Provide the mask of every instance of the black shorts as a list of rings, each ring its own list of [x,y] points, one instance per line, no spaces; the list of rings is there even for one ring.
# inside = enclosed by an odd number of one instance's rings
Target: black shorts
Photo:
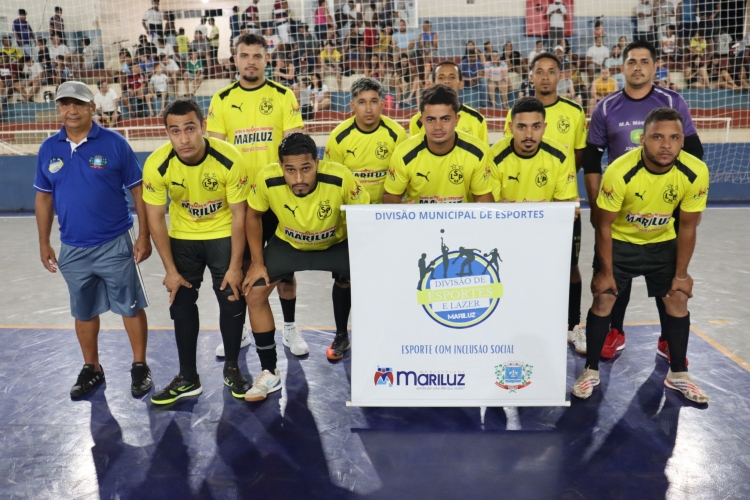
[[[332,273],[335,280],[342,283],[348,283],[350,274],[348,244],[347,239],[324,250],[298,250],[288,243],[275,236],[268,243],[264,250],[264,260],[268,275],[272,283],[280,280],[291,282],[294,272],[305,271],[327,271]],[[255,286],[264,286],[266,282],[262,279],[253,284]]]
[[[669,291],[676,271],[677,238],[668,241],[643,245],[639,245],[612,239],[612,246],[613,274],[619,291],[628,286],[633,278],[640,276],[645,277],[649,297],[665,297]],[[595,248],[593,268],[595,274],[599,272],[600,267]]]
[[[581,217],[580,215],[574,220],[573,235],[572,243],[571,262],[571,267],[578,265],[581,245],[581,238],[582,230]]]
[[[231,237],[206,240],[191,240],[170,238],[170,245],[175,266],[184,279],[198,288],[203,280],[205,270],[207,266],[211,274],[214,290],[219,291],[225,275],[231,260]],[[232,293],[231,288],[227,286],[224,292]]]

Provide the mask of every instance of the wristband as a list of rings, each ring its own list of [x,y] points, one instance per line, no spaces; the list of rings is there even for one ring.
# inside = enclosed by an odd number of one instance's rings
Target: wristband
[[[690,276],[688,275],[684,278],[679,278],[675,276],[674,279],[680,281],[687,281],[687,280]]]

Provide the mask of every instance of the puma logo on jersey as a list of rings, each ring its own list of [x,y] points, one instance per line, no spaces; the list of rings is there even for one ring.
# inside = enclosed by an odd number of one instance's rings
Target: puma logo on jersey
[[[348,150],[347,148],[346,152],[345,157],[350,154],[354,157],[356,158],[356,157],[355,153],[358,148],[354,148],[354,150]]]
[[[289,207],[289,206],[285,204],[284,207],[285,208],[291,212],[296,219],[296,213],[295,213],[298,208],[298,206],[296,206],[294,210]]]
[[[172,180],[171,185],[175,186],[179,186],[183,188],[183,189],[187,189],[186,188],[184,185],[184,180],[183,178],[182,183],[177,183],[173,181]]]
[[[418,172],[416,174],[417,177],[422,177],[426,179],[429,183],[429,179],[428,176],[429,176],[431,172],[427,172],[427,174],[423,174]]]
[[[241,106],[245,104],[243,103],[239,105],[240,106],[233,104],[232,103],[231,108],[235,108],[242,112]]]
[[[641,201],[644,201],[643,196],[643,195],[637,192],[636,191],[635,196],[641,199]],[[645,194],[645,190],[644,193],[642,194]]]
[[[515,177],[510,175],[508,175],[508,180],[515,180],[516,182],[520,182],[518,178],[520,175],[520,171]]]

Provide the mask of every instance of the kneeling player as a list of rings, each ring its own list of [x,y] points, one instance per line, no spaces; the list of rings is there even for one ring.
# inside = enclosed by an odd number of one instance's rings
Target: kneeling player
[[[318,162],[316,144],[312,138],[302,133],[294,133],[284,138],[279,147],[279,163],[269,165],[259,171],[249,193],[246,229],[251,255],[251,265],[242,286],[248,306],[251,326],[262,371],[244,397],[249,401],[259,401],[265,399],[268,393],[281,389],[280,371],[276,367],[275,325],[269,302],[269,296],[280,280],[296,272],[312,270],[332,272],[335,280],[332,293],[336,331],[334,340],[327,352],[327,357],[332,360],[341,359],[350,346],[347,330],[347,325],[351,304],[351,294],[349,282],[349,259],[346,226],[341,206],[348,204],[369,204],[369,196],[346,166],[331,162]],[[262,215],[270,209],[280,217],[275,235],[263,249]]]
[[[214,290],[219,304],[221,333],[226,351],[223,380],[235,397],[242,398],[250,385],[239,369],[238,362],[244,319],[245,302],[241,292],[243,251],[245,247],[244,223],[248,188],[248,176],[245,160],[235,148],[222,140],[204,137],[206,124],[200,107],[194,100],[181,98],[171,103],[164,109],[164,120],[170,141],[150,155],[144,166],[143,197],[146,203],[149,227],[166,272],[164,283],[170,294],[170,314],[174,323],[180,370],[172,382],[152,397],[154,404],[167,404],[187,396],[196,396],[203,391],[195,364],[199,329],[198,294],[206,267],[210,269]],[[167,195],[171,199],[169,233],[165,222]]]
[[[414,136],[399,145],[392,156],[384,188],[383,203],[401,203],[402,199],[407,203],[460,203],[472,201],[479,202],[494,202],[493,193],[494,182],[487,146],[477,138],[456,130],[459,119],[460,106],[456,92],[448,86],[440,84],[423,91],[420,103],[421,119],[426,133]]]
[[[688,299],[692,297],[693,280],[688,273],[688,266],[696,243],[696,229],[707,200],[709,173],[706,164],[682,150],[684,142],[682,115],[671,108],[656,108],[646,116],[640,147],[620,157],[608,167],[603,177],[597,203],[600,208],[596,223],[595,273],[591,286],[594,301],[587,318],[587,334],[588,348],[585,370],[573,386],[573,396],[588,398],[599,381],[598,361],[609,327],[611,313],[618,291],[623,289],[633,277],[644,275],[650,297],[662,297],[666,310],[661,333],[668,343],[671,364],[664,385],[684,394],[687,399],[699,403],[707,403],[708,397],[688,375],[686,359],[690,325]],[[675,234],[672,212],[679,206],[679,235]]]

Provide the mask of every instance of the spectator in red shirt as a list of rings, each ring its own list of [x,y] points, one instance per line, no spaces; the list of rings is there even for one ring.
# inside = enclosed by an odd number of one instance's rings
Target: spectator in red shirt
[[[291,42],[290,33],[290,15],[287,0],[275,0],[274,2],[273,13],[276,25],[276,31],[281,40],[282,43],[287,44]]]
[[[372,22],[368,21],[364,21],[364,28],[362,34],[364,41],[364,45],[368,56],[373,52],[378,43],[378,33],[374,26]]]

